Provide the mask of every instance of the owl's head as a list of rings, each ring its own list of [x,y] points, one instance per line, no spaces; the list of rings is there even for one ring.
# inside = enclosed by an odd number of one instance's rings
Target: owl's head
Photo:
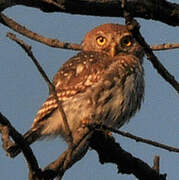
[[[105,53],[113,57],[122,53],[132,54],[138,57],[142,58],[144,54],[143,49],[133,37],[132,35],[127,29],[125,25],[115,24],[103,24],[93,29],[85,35],[84,39],[82,42],[82,50],[85,51],[92,51]]]

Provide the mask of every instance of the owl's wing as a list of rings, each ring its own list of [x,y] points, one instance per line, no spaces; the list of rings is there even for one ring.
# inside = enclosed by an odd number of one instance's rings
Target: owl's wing
[[[110,62],[107,55],[99,53],[91,52],[80,52],[75,56],[69,59],[59,70],[56,74],[53,79],[53,83],[56,89],[58,98],[62,103],[71,97],[76,95],[76,94],[85,92],[87,88],[91,86],[101,78],[101,75],[108,66]],[[40,109],[37,113],[32,126],[35,126],[38,122],[42,120],[46,117],[50,115],[58,106],[57,102],[52,94],[51,93]]]

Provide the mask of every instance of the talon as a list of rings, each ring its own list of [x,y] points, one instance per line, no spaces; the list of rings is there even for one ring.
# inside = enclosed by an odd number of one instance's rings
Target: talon
[[[108,131],[106,132],[108,136],[112,136],[113,135],[111,131]]]
[[[84,128],[89,124],[89,120],[85,118],[86,119],[81,120],[82,126]]]

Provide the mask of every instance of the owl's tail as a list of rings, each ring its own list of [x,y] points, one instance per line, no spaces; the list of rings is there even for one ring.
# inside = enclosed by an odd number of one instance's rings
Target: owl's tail
[[[35,129],[30,129],[30,130],[26,132],[23,136],[28,145],[32,144],[34,142],[38,139],[40,138],[40,129],[34,130]],[[21,151],[20,147],[18,146],[20,145],[14,144],[7,149],[8,155],[12,158],[16,157]]]

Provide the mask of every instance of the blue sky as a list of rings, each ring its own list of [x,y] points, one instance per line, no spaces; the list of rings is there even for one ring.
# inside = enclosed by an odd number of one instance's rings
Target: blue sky
[[[20,47],[6,37],[6,32],[12,31],[0,24],[1,29],[0,40],[0,82],[1,86],[0,101],[0,110],[22,134],[30,128],[36,112],[48,95],[48,89],[45,83],[31,61]],[[175,90],[166,82],[161,78],[151,64],[145,58],[144,63],[146,87],[145,94],[145,100],[141,109],[131,121],[120,129],[137,135],[174,146],[179,148],[179,98]],[[115,23],[124,23],[123,18],[107,18],[87,16],[71,15],[60,13],[55,13],[47,14],[38,10],[21,6],[17,6],[4,11],[4,13],[32,30],[45,36],[53,38],[57,38],[62,41],[68,41],[80,43],[85,33],[97,25],[110,22]],[[134,176],[118,175],[116,166],[112,164],[100,165],[96,152],[90,150],[83,159],[65,173],[63,180],[92,180],[110,180],[108,179],[134,180]],[[167,173],[170,180],[177,180],[179,175],[179,154],[173,153],[128,139],[127,138],[115,135],[116,139],[126,151],[152,165],[154,155],[159,155],[161,160],[161,173]],[[73,51],[51,48],[18,35],[20,37],[32,46],[35,55],[51,79],[65,60],[78,52]],[[162,23],[146,20],[138,19],[141,24],[141,32],[150,44],[169,43],[179,43],[179,27],[171,27]],[[5,156],[5,152],[0,147],[0,168],[1,178],[11,180],[27,179],[28,172],[26,166],[23,156],[21,155],[15,159],[11,159]],[[66,145],[60,137],[52,141],[41,141],[32,145],[33,150],[38,160],[41,167],[45,167],[50,162],[56,159],[65,149]],[[156,54],[168,70],[179,80],[179,49],[173,50],[156,52]]]

